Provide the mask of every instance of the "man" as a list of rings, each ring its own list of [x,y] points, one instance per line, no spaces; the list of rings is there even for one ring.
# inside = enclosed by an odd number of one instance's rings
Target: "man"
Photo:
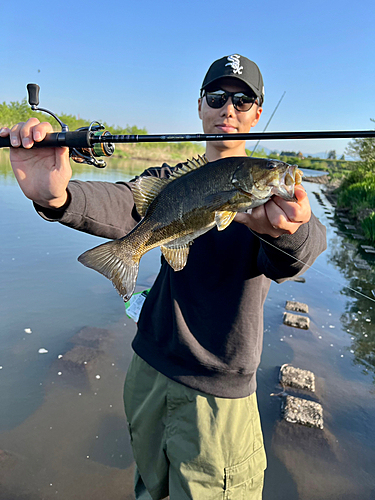
[[[183,270],[175,272],[164,259],[158,276],[144,304],[138,324],[138,330],[132,345],[135,353],[127,374],[124,392],[125,407],[136,465],[135,495],[137,499],[161,499],[170,495],[171,500],[261,499],[266,459],[256,398],[256,371],[260,361],[263,336],[263,306],[272,279],[280,282],[301,272],[325,249],[325,229],[313,215],[304,189],[298,185],[295,191],[297,202],[289,202],[277,197],[248,213],[237,214],[232,224],[224,231],[212,230],[196,239],[191,248],[187,264]],[[71,176],[68,153],[62,149],[44,149],[28,151],[16,147],[30,148],[34,141],[40,141],[51,128],[31,118],[27,123],[0,131],[2,137],[10,133],[12,146],[11,159],[14,172],[25,195],[34,201],[37,211],[47,220],[60,222],[73,228],[108,238],[120,238],[141,219],[135,208],[129,183],[115,183],[69,181]],[[198,109],[205,133],[247,133],[260,119],[264,95],[262,76],[256,64],[242,56],[236,54],[214,61],[203,80]],[[232,156],[246,156],[244,140],[208,142],[205,155],[209,161]],[[174,169],[165,164],[161,167],[150,169],[141,175],[168,177]]]

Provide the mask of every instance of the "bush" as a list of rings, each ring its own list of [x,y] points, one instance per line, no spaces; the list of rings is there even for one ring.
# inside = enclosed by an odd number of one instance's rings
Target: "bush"
[[[370,183],[375,179],[374,174],[365,170],[362,165],[356,169],[350,172],[344,179],[339,189],[340,192],[346,190],[352,185],[364,182],[368,179]]]
[[[362,227],[364,231],[365,237],[373,243],[375,243],[375,212],[371,212],[373,213],[371,214],[362,221]]]
[[[357,215],[360,210],[367,208],[375,208],[375,174],[366,174],[361,176],[361,182],[358,182],[348,185],[348,180],[353,180],[358,178],[357,174],[355,175],[350,174],[347,179],[343,182],[344,186],[340,186],[338,199],[337,202],[338,206],[345,207],[350,207],[352,215]]]

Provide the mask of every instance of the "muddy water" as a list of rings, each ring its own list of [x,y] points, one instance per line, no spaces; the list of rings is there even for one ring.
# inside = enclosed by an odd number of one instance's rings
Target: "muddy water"
[[[135,332],[135,324],[125,315],[123,303],[108,280],[80,265],[76,260],[77,255],[103,240],[41,220],[23,196],[6,166],[2,165],[0,172],[0,315],[1,319],[0,386],[0,500],[69,499],[132,500],[133,463],[122,405],[122,388],[131,353],[130,344]],[[374,302],[349,290],[348,286],[371,298],[375,286],[373,261],[360,250],[359,242],[345,235],[345,226],[337,219],[320,186],[306,183],[313,210],[327,227],[329,248],[305,274],[306,283],[287,282],[281,285],[272,284],[265,308],[265,335],[263,356],[258,375],[258,397],[269,463],[265,483],[264,499],[354,499],[369,500],[375,498],[375,433],[373,422],[375,417],[374,356],[375,349]],[[323,431],[288,424],[280,418],[281,398],[269,394],[279,392],[278,369],[284,362],[313,371],[316,376],[316,394],[290,392],[319,402],[323,405],[325,427]],[[294,329],[281,324],[286,301],[291,298],[309,304],[310,329],[306,331]],[[107,171],[88,169],[77,173],[78,178],[114,181],[133,177],[144,165],[127,171],[113,163]],[[150,286],[159,267],[160,253],[156,250],[142,258],[138,288]],[[370,265],[369,269],[362,269],[365,258]]]

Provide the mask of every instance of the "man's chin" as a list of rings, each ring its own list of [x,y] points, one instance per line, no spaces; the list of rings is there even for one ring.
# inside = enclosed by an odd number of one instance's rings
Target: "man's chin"
[[[209,141],[212,142],[215,148],[222,150],[229,150],[239,148],[246,141],[236,140],[231,140],[227,139],[229,140],[213,141]]]

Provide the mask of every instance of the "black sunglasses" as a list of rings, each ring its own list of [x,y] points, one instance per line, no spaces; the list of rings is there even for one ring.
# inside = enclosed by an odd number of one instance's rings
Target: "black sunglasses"
[[[243,112],[249,111],[256,101],[258,97],[254,95],[250,96],[242,92],[229,92],[222,90],[217,90],[210,92],[204,90],[207,104],[212,108],[218,109],[224,106],[227,101],[231,96],[234,108],[238,111]]]

